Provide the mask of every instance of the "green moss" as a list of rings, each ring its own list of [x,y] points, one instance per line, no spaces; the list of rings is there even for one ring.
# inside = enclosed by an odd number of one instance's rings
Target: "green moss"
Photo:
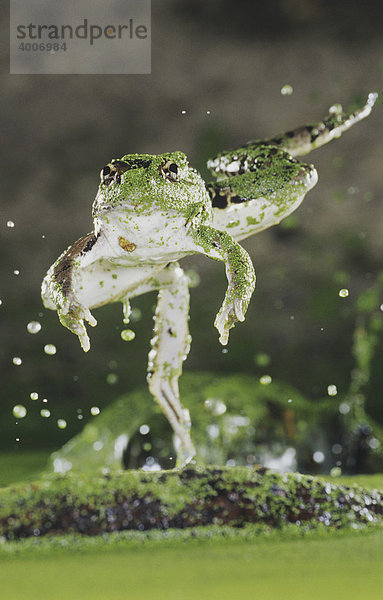
[[[112,475],[100,476],[57,475],[41,481],[0,489],[0,535],[10,540],[49,534],[78,533],[93,535],[130,529],[143,530],[218,525],[242,526],[247,523],[256,523],[273,527],[280,527],[288,522],[313,528],[323,526],[336,529],[374,524],[380,527],[383,513],[382,497],[378,491],[368,492],[357,486],[349,488],[299,474],[280,474],[261,468],[236,467],[174,470],[166,472],[142,472],[137,471],[117,472]]]

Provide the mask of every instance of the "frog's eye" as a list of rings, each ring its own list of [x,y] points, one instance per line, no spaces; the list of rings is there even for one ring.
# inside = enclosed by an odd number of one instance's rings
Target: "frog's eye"
[[[106,185],[110,185],[112,183],[121,183],[121,174],[130,168],[126,162],[118,160],[113,160],[112,162],[107,164],[101,171],[100,174],[101,182]]]
[[[170,160],[168,160],[160,166],[160,172],[164,178],[174,182],[179,181],[179,174],[178,176],[179,170],[178,165]]]

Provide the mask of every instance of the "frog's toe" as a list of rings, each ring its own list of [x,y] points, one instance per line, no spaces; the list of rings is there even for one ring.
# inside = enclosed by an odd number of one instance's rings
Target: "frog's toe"
[[[84,351],[84,352],[88,352],[90,348],[90,340],[88,335],[87,334],[85,327],[83,327],[83,330],[81,334],[76,334],[78,335],[81,346]]]
[[[231,325],[229,323],[229,315],[232,307],[225,307],[220,310],[216,317],[214,324],[220,335],[219,341],[223,346],[227,345],[229,337],[229,330]]]
[[[90,342],[84,323],[84,318],[82,314],[83,310],[77,310],[75,311],[72,309],[66,313],[68,314],[64,314],[62,310],[58,312],[60,323],[64,326],[77,336],[79,339],[82,348],[86,353],[90,348]],[[90,315],[93,320],[92,322],[96,320]]]
[[[238,320],[238,321],[243,322],[245,319],[246,306],[246,302],[242,299],[237,297],[234,301],[234,308],[235,314]]]
[[[85,327],[83,320],[81,319],[70,325],[72,325],[70,329],[79,338],[80,344],[84,352],[88,352],[90,348],[90,340]]]
[[[91,313],[89,309],[87,307],[83,307],[82,310],[82,315],[83,317],[88,323],[91,327],[95,327],[97,325],[97,321]]]

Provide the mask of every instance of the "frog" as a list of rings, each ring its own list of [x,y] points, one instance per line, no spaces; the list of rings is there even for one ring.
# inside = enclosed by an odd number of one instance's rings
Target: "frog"
[[[369,115],[377,99],[377,93],[370,93],[365,104],[360,108],[347,113],[339,104],[333,105],[322,120],[266,139],[257,139],[209,159],[207,165],[214,179],[206,183],[181,150],[156,154],[128,154],[108,162],[101,170],[98,190],[92,206],[93,230],[69,246],[50,267],[42,283],[41,293],[44,307],[57,311],[60,323],[77,336],[84,351],[89,351],[90,343],[85,323],[94,328],[97,322],[91,311],[109,303],[122,303],[124,324],[129,324],[132,298],[157,290],[158,294],[148,365],[147,380],[150,392],[172,426],[177,452],[177,466],[183,466],[195,460],[196,452],[192,439],[190,413],[182,404],[179,391],[179,379],[192,342],[188,327],[189,313],[189,280],[179,262],[183,257],[199,254],[224,263],[228,285],[226,293],[214,322],[221,345],[227,346],[230,330],[239,322],[243,322],[255,287],[256,277],[252,260],[240,241],[279,223],[299,207],[306,195],[317,183],[318,175],[314,165],[301,162],[298,158],[329,142]]]

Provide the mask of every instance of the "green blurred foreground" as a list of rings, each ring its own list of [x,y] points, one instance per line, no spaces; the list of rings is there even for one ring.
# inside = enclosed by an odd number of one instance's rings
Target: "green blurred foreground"
[[[220,539],[202,540],[148,542],[140,545],[127,542],[114,548],[111,543],[105,550],[101,544],[98,550],[75,552],[57,550],[43,556],[30,552],[5,558],[1,552],[0,573],[2,596],[8,600],[19,600],[23,598],[30,600],[79,600],[148,600],[154,598],[161,600],[191,600],[204,598],[223,600],[237,598],[267,600],[323,600],[329,598],[340,600],[360,600],[364,598],[382,599],[383,574],[381,567],[383,551],[383,537],[381,533],[332,534],[322,538],[317,534],[303,539],[273,538],[269,540],[261,536],[255,540]]]
[[[31,600],[126,600],[147,600],[153,598],[160,600],[191,600],[204,598],[223,600],[235,598],[267,600],[323,600],[329,598],[340,600],[360,600],[368,597],[378,599],[382,597],[383,575],[381,566],[383,551],[383,537],[381,530],[305,531],[292,526],[280,531],[250,525],[242,529],[216,526],[173,531],[125,532],[92,537],[70,536],[57,536],[0,544],[0,567],[1,597],[10,600],[26,599]],[[40,453],[1,455],[0,484],[12,483],[16,480],[36,479],[47,457]],[[383,475],[333,479],[335,484],[359,483],[366,488],[383,488]]]

